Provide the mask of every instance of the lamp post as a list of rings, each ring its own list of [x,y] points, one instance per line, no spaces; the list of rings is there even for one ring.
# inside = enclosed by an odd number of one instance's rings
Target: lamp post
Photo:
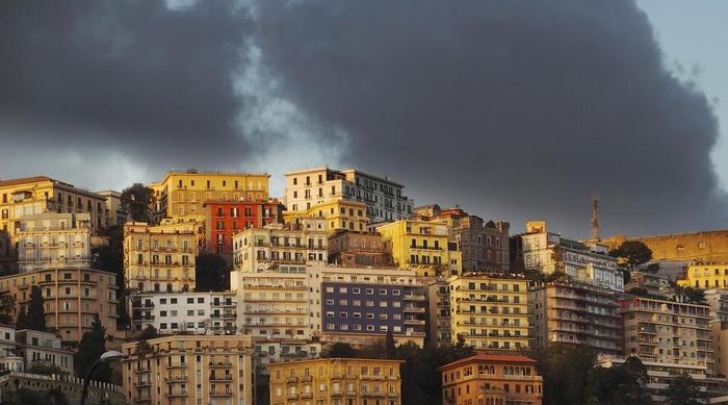
[[[123,357],[123,354],[117,351],[109,350],[102,354],[93,364],[89,370],[86,376],[83,387],[80,405],[85,405],[85,401],[88,394],[88,388],[90,381],[91,376],[97,367],[102,363],[108,363],[119,359]]]

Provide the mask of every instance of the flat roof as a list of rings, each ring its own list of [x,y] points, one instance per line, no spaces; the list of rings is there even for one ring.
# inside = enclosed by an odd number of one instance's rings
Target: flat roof
[[[528,357],[512,355],[501,355],[479,354],[473,356],[461,359],[447,364],[438,368],[438,371],[442,371],[465,364],[473,362],[507,363],[516,363],[537,364],[537,361]]]

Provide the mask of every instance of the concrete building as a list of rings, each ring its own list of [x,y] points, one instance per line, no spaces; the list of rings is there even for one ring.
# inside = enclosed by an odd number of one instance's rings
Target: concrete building
[[[25,370],[32,373],[35,366],[47,367],[50,366],[55,366],[61,371],[70,375],[74,375],[74,352],[62,348],[62,342],[60,338],[53,333],[25,329],[15,331],[16,347],[15,351],[19,357],[23,358],[25,365]]]
[[[192,169],[184,172],[174,171],[167,172],[163,179],[150,185],[156,195],[156,205],[155,209],[159,217],[168,218],[183,222],[203,222],[205,218],[204,201],[223,201],[227,200],[238,201],[266,201],[269,197],[269,191],[268,184],[270,175],[266,173],[240,173],[202,172]]]
[[[697,305],[639,297],[620,300],[624,329],[624,353],[630,355],[637,355],[643,359],[689,365],[701,365],[709,370],[714,370],[714,351],[710,325],[710,308],[706,305]]]
[[[19,272],[24,273],[38,270],[76,268],[91,268],[91,238],[90,215],[86,213],[80,214],[60,213],[45,213],[36,215],[26,216],[21,223],[21,227],[17,232],[18,242]]]
[[[455,343],[460,339],[477,350],[506,350],[519,351],[530,347],[528,293],[528,282],[524,279],[509,278],[480,275],[471,275],[467,276],[452,276],[443,284],[444,292],[441,300],[449,300],[449,311],[443,312],[437,308],[430,308],[430,326],[437,326],[449,320],[450,342]],[[437,331],[432,329],[431,334],[435,335]],[[439,288],[435,293],[440,293]]]
[[[526,270],[536,270],[548,275],[560,271],[572,278],[589,282],[600,287],[608,288],[618,292],[624,292],[624,282],[622,273],[618,270],[617,259],[609,256],[607,247],[599,244],[586,245],[580,242],[563,238],[558,233],[548,232],[545,221],[529,221],[526,226],[527,232],[521,235],[524,264]]]
[[[110,333],[116,330],[118,298],[117,294],[116,275],[107,272],[85,268],[74,269],[48,269],[0,277],[0,291],[9,293],[15,300],[16,306],[15,317],[21,308],[30,302],[30,291],[32,286],[37,286],[41,289],[45,310],[47,327],[57,329],[63,343],[74,345],[78,343],[85,332],[91,330],[94,315],[98,313],[102,323]]]
[[[674,296],[675,292],[668,278],[662,275],[639,271],[632,271],[631,273],[629,282],[624,286],[624,290],[628,292],[635,288],[645,290],[648,294],[660,296],[667,298]]]
[[[275,338],[265,339],[257,338],[255,341],[255,351],[256,363],[262,374],[269,375],[269,365],[276,363],[318,358],[322,351],[322,343],[315,341],[309,341],[294,339],[279,339]]]
[[[304,211],[287,211],[284,215],[286,223],[300,223],[302,218],[320,218],[325,219],[325,225],[327,230],[331,233],[343,230],[362,232],[366,232],[367,228],[368,218],[366,212],[367,207],[365,203],[357,201],[352,201],[337,199],[316,203],[310,208]]]
[[[401,379],[399,371],[401,360],[368,359],[327,358],[274,364],[270,365],[270,405],[310,404],[369,405],[401,405]]]
[[[614,291],[598,287],[586,282],[567,281],[565,282],[551,282],[538,286],[529,292],[529,301],[533,303],[533,315],[532,322],[535,347],[544,348],[553,343],[588,345],[599,353],[622,354],[622,341],[620,308]]]
[[[132,294],[129,301],[131,307],[129,312],[133,330],[141,331],[150,326],[154,327],[159,334],[175,334],[179,333],[202,334],[235,334],[237,330],[237,296],[235,292],[227,291],[223,292],[208,292],[144,293]]]
[[[299,224],[272,224],[262,228],[247,229],[233,236],[234,261],[235,270],[239,273],[263,271],[279,264],[291,264],[302,265],[306,263],[326,263],[328,254],[328,236],[323,219],[306,218]],[[236,290],[237,279],[233,276],[231,280],[231,289]]]
[[[105,204],[106,212],[105,227],[118,226],[122,226],[126,222],[127,214],[123,209],[121,205],[121,193],[113,190],[96,191],[96,193],[106,199]]]
[[[536,361],[527,357],[479,354],[474,356],[452,362],[443,366],[438,369],[442,374],[443,405],[508,405],[512,404],[527,405],[541,405],[543,395],[543,378],[537,374]]]
[[[195,288],[195,263],[198,252],[198,246],[195,233],[183,231],[166,231],[157,227],[151,227],[144,223],[129,222],[124,225],[124,263],[126,290],[134,292],[181,292],[190,291]]]
[[[9,372],[21,372],[25,371],[25,359],[19,355],[17,348],[16,335],[16,330],[12,326],[0,325],[0,375]]]
[[[205,236],[205,252],[223,255],[229,263],[232,263],[233,253],[233,235],[246,229],[253,228],[260,228],[270,224],[282,223],[282,212],[284,208],[276,199],[264,201],[206,201],[203,205],[206,214],[205,225],[206,229]]]
[[[164,404],[168,405],[201,404],[219,405],[232,404],[253,404],[255,396],[255,368],[252,345],[250,337],[241,335],[221,336],[191,335],[177,335],[160,337],[148,340],[146,347],[138,342],[130,342],[122,345],[122,351],[125,356],[122,367],[123,377],[123,388],[130,401],[137,404]]]
[[[349,169],[341,171],[323,167],[296,171],[286,173],[286,186],[284,202],[289,212],[307,211],[317,204],[334,200],[362,202],[366,205],[366,216],[370,222],[393,221],[408,218],[412,215],[414,201],[403,195],[404,186],[385,177],[374,176],[354,169]]]
[[[416,220],[401,220],[376,227],[381,235],[387,250],[391,251],[394,263],[403,269],[413,268],[417,270],[418,275],[428,277],[458,275],[462,274],[462,256],[455,243],[449,243],[449,230],[447,225]]]
[[[380,235],[376,233],[367,233],[347,231],[338,231],[330,236],[328,242],[328,259],[329,263],[346,267],[368,266],[381,267],[394,267],[391,253],[387,251]]]
[[[107,227],[106,221],[107,215],[105,201],[103,196],[45,176],[31,177],[0,181],[0,230],[6,230],[13,241],[17,241],[17,233],[21,226],[21,222],[28,216],[52,212],[58,213],[89,214],[91,231],[95,234],[99,229]]]
[[[681,287],[690,287],[700,289],[728,289],[728,263],[704,262],[694,262],[689,264],[685,270],[684,278],[677,280],[677,285]]]
[[[415,208],[415,217],[422,220],[447,225],[450,233],[450,242],[456,243],[457,248],[462,254],[462,272],[474,272],[496,274],[504,274],[509,272],[509,235],[510,223],[501,221],[497,222],[490,221],[486,223],[478,216],[470,215],[459,207],[442,209],[438,204]]]

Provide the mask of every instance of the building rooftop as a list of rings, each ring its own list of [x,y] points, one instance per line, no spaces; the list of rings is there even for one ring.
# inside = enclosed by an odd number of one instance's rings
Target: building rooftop
[[[438,372],[465,364],[476,362],[501,363],[514,363],[537,364],[537,361],[528,357],[512,355],[501,355],[480,354],[458,360],[447,364],[438,368]]]

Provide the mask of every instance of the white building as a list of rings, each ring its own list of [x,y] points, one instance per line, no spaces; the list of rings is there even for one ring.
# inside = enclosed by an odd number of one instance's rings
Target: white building
[[[234,292],[228,291],[224,292],[146,293],[133,294],[130,298],[132,323],[134,330],[141,331],[152,325],[161,334],[173,334],[183,332],[195,334],[234,334],[237,329],[236,321],[237,311],[237,298]]]
[[[24,217],[18,234],[19,238],[18,250],[19,268],[21,273],[46,269],[89,268],[91,263],[91,222],[90,214],[86,213],[75,214],[69,213],[45,213],[36,215]]]
[[[61,348],[61,339],[53,333],[30,330],[17,330],[15,336],[17,347],[16,351],[18,356],[23,358],[25,363],[25,369],[32,372],[33,365],[54,366],[58,367],[62,371],[72,375],[74,372],[74,352]]]
[[[290,172],[286,173],[286,189],[283,201],[289,211],[306,211],[316,204],[333,200],[343,200],[365,202],[367,215],[371,222],[391,221],[409,218],[412,214],[415,201],[403,195],[404,186],[388,178],[371,175],[354,169],[336,170],[325,167],[315,168]]]
[[[105,227],[116,226],[122,226],[126,221],[127,213],[122,209],[121,202],[121,193],[113,190],[103,190],[95,193],[107,199],[105,200],[106,210]]]

